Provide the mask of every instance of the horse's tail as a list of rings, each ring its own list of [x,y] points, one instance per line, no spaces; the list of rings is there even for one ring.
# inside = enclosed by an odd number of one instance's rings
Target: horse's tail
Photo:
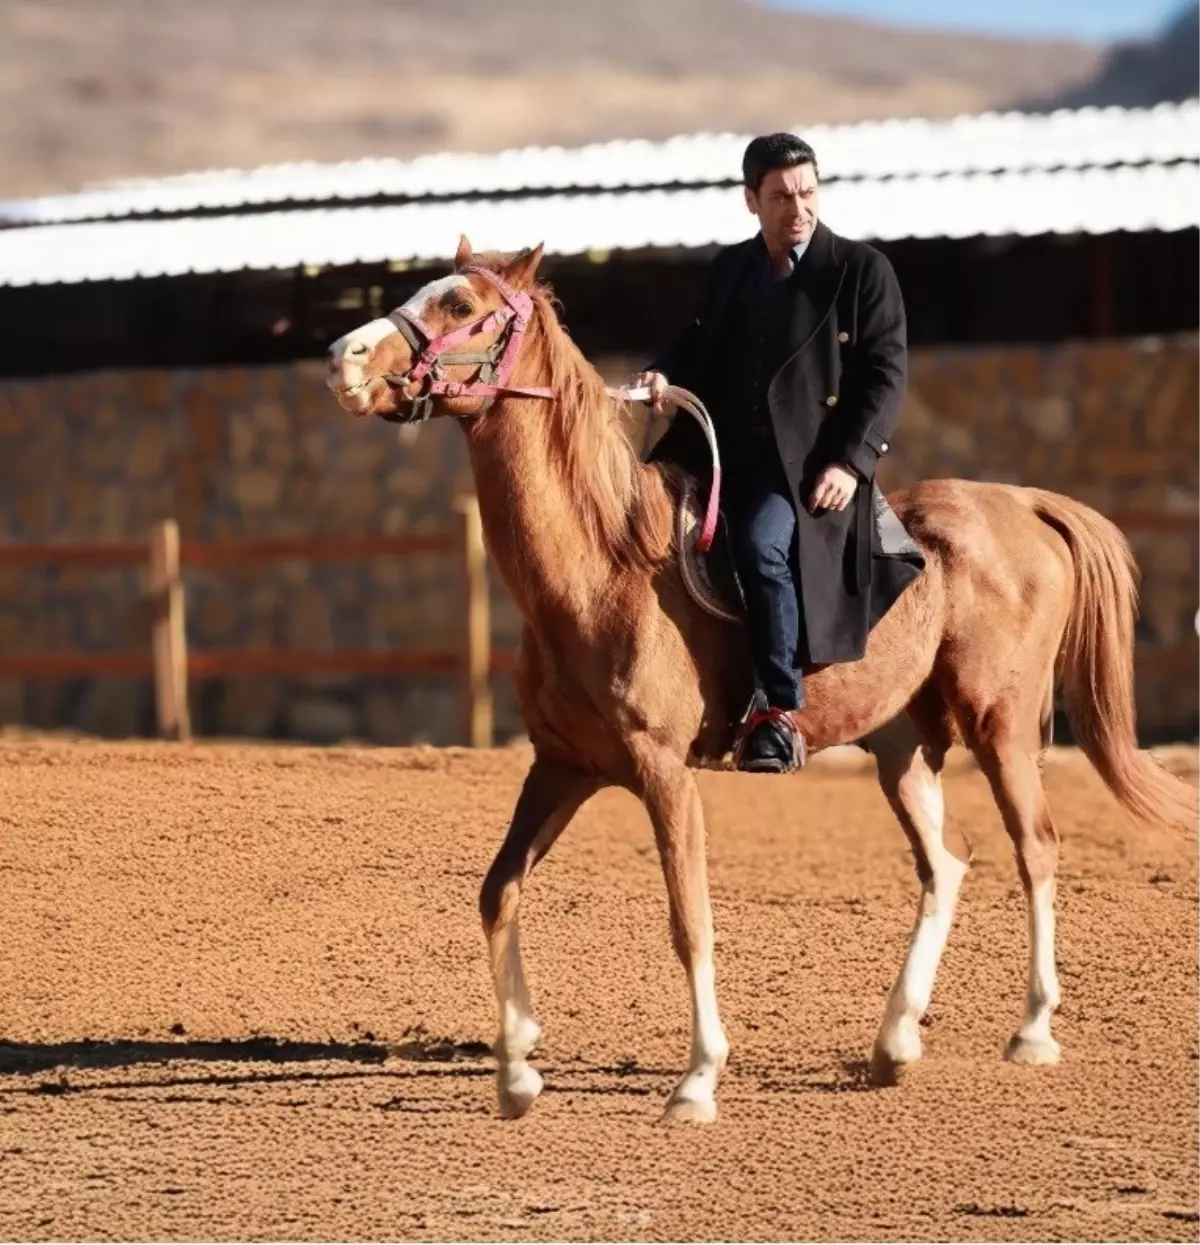
[[[1138,592],[1138,570],[1127,541],[1115,525],[1085,504],[1051,492],[1032,489],[1034,509],[1040,518],[1063,536],[1069,547],[1074,567],[1074,593],[1060,654],[1067,715],[1077,742],[1121,804],[1138,819],[1168,825],[1195,826],[1200,809],[1195,789],[1170,773],[1137,747],[1133,679],[1133,644]]]

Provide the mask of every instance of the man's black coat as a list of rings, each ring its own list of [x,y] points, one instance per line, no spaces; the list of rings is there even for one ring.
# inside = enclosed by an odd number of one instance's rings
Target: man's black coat
[[[819,222],[798,267],[786,358],[769,385],[769,407],[776,443],[796,509],[801,635],[797,667],[858,660],[865,651],[868,632],[922,570],[925,562],[873,484],[878,459],[888,452],[904,396],[906,380],[905,316],[901,294],[891,265],[883,255],[864,243],[843,239]],[[726,321],[734,289],[760,241],[759,237],[722,250],[714,260],[698,313],[677,341],[649,367],[698,395],[712,413],[720,444],[737,435],[738,411],[721,410],[722,370],[732,366],[726,344],[733,338]],[[707,480],[711,461],[696,423],[677,418],[649,455],[651,460],[676,462]],[[844,511],[813,514],[806,508],[817,476],[827,464],[848,463],[862,478],[854,499]]]

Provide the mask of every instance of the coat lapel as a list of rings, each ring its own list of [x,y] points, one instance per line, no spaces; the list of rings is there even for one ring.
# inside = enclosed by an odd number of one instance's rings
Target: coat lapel
[[[789,361],[808,344],[828,315],[836,300],[845,271],[845,262],[837,257],[834,233],[819,221],[806,251],[801,259],[788,341],[787,357]]]

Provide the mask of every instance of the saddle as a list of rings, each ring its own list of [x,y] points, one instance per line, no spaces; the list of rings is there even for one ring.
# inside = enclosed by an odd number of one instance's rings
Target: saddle
[[[719,509],[711,548],[703,552],[701,538],[706,513],[698,497],[696,481],[689,476],[682,481],[677,509],[675,540],[679,570],[686,589],[695,603],[710,615],[732,623],[744,623],[746,618],[745,598],[735,565],[726,515]]]

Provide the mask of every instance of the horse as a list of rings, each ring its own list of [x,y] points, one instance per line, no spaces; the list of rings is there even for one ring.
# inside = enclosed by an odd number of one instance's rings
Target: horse
[[[544,248],[476,254],[463,236],[450,274],[428,283],[397,311],[348,333],[330,346],[328,386],[345,411],[407,423],[435,416],[456,418],[465,434],[488,551],[523,619],[514,681],[534,755],[506,834],[480,887],[479,906],[499,1015],[495,1054],[499,1114],[512,1119],[528,1113],[544,1085],[530,1058],[541,1033],[526,983],[518,929],[524,883],[590,795],[612,784],[636,794],[649,813],[667,890],[670,934],[690,992],[691,1042],[689,1065],[665,1104],[664,1119],[704,1123],[716,1119],[716,1087],[730,1050],[718,1009],[703,809],[693,770],[726,758],[753,680],[745,627],[701,609],[685,589],[675,552],[681,475],[673,466],[644,463],[629,439],[623,408],[567,335],[549,287],[536,279]],[[1195,825],[1197,793],[1136,747],[1132,655],[1137,583],[1132,553],[1117,527],[1086,505],[1046,490],[961,480],[929,480],[890,494],[888,502],[926,558],[925,570],[873,629],[863,659],[806,673],[808,707],[796,716],[812,752],[855,741],[875,756],[879,783],[911,846],[920,890],[915,928],[884,1012],[869,1064],[874,1079],[888,1084],[923,1053],[920,1030],[968,864],[945,843],[941,773],[950,747],[963,744],[978,758],[1014,847],[1029,919],[1028,987],[1023,1018],[1004,1055],[1019,1064],[1054,1064],[1061,1056],[1050,1022],[1061,1001],[1055,956],[1055,900],[1059,842],[1042,783],[1042,758],[1050,739],[1056,685],[1060,683],[1075,739],[1118,801],[1135,817],[1165,824]],[[467,340],[478,349],[454,356],[446,348]]]

